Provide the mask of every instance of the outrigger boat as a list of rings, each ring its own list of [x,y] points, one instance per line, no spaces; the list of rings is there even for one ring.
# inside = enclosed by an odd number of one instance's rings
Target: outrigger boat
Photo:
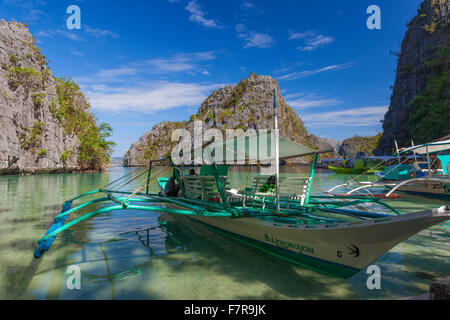
[[[353,164],[350,168],[343,165],[329,165],[327,169],[334,172],[337,174],[375,174],[378,172],[382,172],[384,167],[383,163],[391,157],[364,157],[362,158],[357,158],[353,159]],[[350,161],[348,160],[342,160],[345,161]]]
[[[345,183],[335,186],[326,192],[330,195],[338,193],[341,190],[346,190],[344,195],[361,194],[374,196],[389,199],[401,197],[394,192],[398,191],[440,198],[450,197],[450,155],[442,154],[438,154],[437,158],[441,161],[442,169],[434,170],[431,167],[430,154],[439,153],[444,153],[450,150],[450,139],[409,147],[401,151],[397,150],[398,158],[398,164],[384,167],[384,172],[377,172],[375,174],[379,181],[360,181],[353,179]],[[406,158],[404,155],[413,152],[413,157]],[[414,160],[412,164],[404,163],[410,159]],[[384,192],[378,193],[379,188]],[[425,157],[426,161],[419,161]],[[403,161],[400,159],[403,155]]]
[[[397,244],[422,230],[450,219],[450,207],[444,206],[414,213],[404,214],[377,198],[360,196],[338,197],[311,194],[318,151],[305,146],[278,135],[276,115],[275,129],[265,134],[252,134],[214,142],[205,147],[216,155],[222,151],[229,152],[230,146],[246,146],[233,153],[236,157],[243,154],[245,159],[272,160],[275,167],[275,193],[262,191],[261,187],[270,175],[254,176],[251,185],[234,188],[228,176],[227,165],[212,162],[202,165],[200,175],[184,175],[184,164],[175,164],[171,157],[150,161],[148,169],[143,171],[135,171],[118,179],[99,189],[83,194],[65,202],[61,213],[55,217],[53,225],[39,241],[33,257],[38,258],[49,249],[59,233],[89,218],[112,211],[145,210],[193,220],[244,243],[276,256],[324,274],[345,278],[352,276],[369,265]],[[314,156],[309,176],[281,176],[278,171],[279,159],[288,159],[307,155]],[[180,188],[180,196],[170,197],[164,193],[168,173],[173,173]],[[67,216],[91,205],[95,209],[66,223]],[[100,197],[72,207],[73,202],[92,194]],[[275,152],[261,157],[260,150],[273,146]],[[159,184],[161,191],[151,193],[149,187],[155,182]],[[105,205],[99,208],[94,206],[101,203]],[[253,158],[256,149],[259,157]],[[130,186],[134,186],[134,190],[127,190]],[[375,213],[373,207],[379,208]]]

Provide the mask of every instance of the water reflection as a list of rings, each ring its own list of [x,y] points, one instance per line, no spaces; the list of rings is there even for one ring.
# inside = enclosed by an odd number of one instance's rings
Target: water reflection
[[[0,177],[0,194],[5,195],[0,204],[0,298],[19,299],[334,299],[397,298],[420,294],[427,291],[432,279],[450,275],[449,222],[423,231],[402,243],[376,261],[382,271],[382,290],[368,290],[366,286],[367,275],[362,272],[347,280],[328,277],[286,262],[218,234],[206,227],[183,217],[136,211],[113,212],[90,219],[61,234],[50,251],[38,260],[31,258],[38,238],[43,235],[65,200],[114,180],[125,172],[117,169],[103,173]],[[404,195],[402,199],[388,202],[406,213],[443,205],[444,201],[415,196]],[[318,194],[336,184],[344,182],[348,177],[318,170],[313,186],[313,192]],[[67,267],[74,264],[80,266],[82,273],[82,290],[68,290],[65,285]],[[230,176],[233,186],[246,185],[258,170],[254,168],[233,168]],[[308,173],[309,167],[292,168],[283,167],[284,173]]]

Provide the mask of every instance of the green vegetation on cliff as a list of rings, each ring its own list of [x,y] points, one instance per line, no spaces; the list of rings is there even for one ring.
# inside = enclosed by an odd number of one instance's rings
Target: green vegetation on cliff
[[[81,168],[100,168],[108,163],[114,143],[106,140],[111,136],[112,130],[111,126],[105,123],[101,123],[98,127],[94,117],[88,111],[90,107],[80,90],[79,86],[70,79],[60,78],[55,78],[56,90],[57,90],[59,107],[57,103],[52,103],[50,110],[55,118],[59,120],[65,134],[70,135],[76,135],[80,142],[80,146],[78,152],[78,163]],[[65,160],[69,157],[67,151],[64,155]]]
[[[423,143],[435,140],[450,133],[450,72],[449,68],[450,56],[450,47],[445,47],[440,50],[434,59],[427,62],[425,66],[428,71],[428,75],[425,87],[410,103],[411,112],[409,116],[408,129],[409,135],[414,138],[415,143]]]

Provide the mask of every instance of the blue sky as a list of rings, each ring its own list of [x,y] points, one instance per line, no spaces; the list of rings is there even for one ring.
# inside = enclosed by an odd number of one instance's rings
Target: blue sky
[[[416,13],[421,0],[317,0],[313,1],[201,0],[130,0],[126,1],[82,0],[0,0],[0,18],[26,22],[48,60],[55,76],[71,77],[80,85],[99,121],[110,123],[114,129],[113,139],[117,144],[114,156],[122,156],[131,144],[158,122],[169,120],[188,120],[209,94],[223,85],[234,84],[252,72],[275,77],[287,102],[303,120],[309,132],[324,137],[343,139],[355,135],[371,135],[381,131],[380,121],[386,112],[395,78],[396,58],[390,51],[398,51],[406,29],[406,24]],[[68,5],[78,5],[81,10],[81,30],[69,30],[66,26]],[[370,15],[365,12],[369,5],[378,5],[381,10],[381,30],[369,30],[365,24]]]

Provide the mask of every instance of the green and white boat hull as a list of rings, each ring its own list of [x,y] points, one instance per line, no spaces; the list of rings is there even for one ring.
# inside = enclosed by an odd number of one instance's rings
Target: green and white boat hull
[[[263,250],[267,252],[318,272],[347,279],[372,263],[396,245],[420,231],[434,225],[450,219],[450,208],[443,207],[436,209],[432,209],[421,212],[362,221],[330,224],[302,225],[271,222],[251,217],[246,217],[235,219],[226,217],[178,216],[182,219],[191,219],[213,228],[217,232]]]

